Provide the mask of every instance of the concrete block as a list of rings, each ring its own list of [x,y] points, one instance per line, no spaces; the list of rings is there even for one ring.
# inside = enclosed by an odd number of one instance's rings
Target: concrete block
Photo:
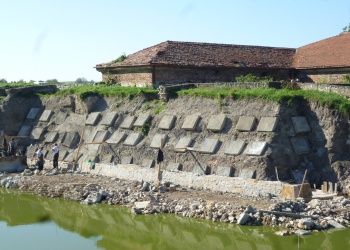
[[[211,154],[215,153],[215,151],[219,143],[219,141],[220,140],[216,139],[205,138],[205,139],[201,145],[199,152],[203,153],[207,153]]]
[[[28,114],[26,118],[30,120],[35,120],[37,117],[39,113],[40,109],[38,108],[31,108],[31,109]]]
[[[101,113],[99,112],[93,112],[89,114],[85,122],[85,125],[89,125],[94,126],[97,124],[99,119],[100,119],[101,115]]]
[[[166,170],[171,171],[182,171],[182,164],[174,162],[169,162],[166,167]]]
[[[175,147],[176,148],[183,148],[190,147],[191,144],[193,140],[191,139],[193,138],[187,137],[182,137],[177,143]]]
[[[76,147],[79,142],[78,141],[80,137],[78,133],[77,132],[71,133],[66,132],[63,139],[62,144],[63,145],[69,148]]]
[[[136,117],[134,116],[127,116],[120,125],[120,128],[128,129],[132,129],[134,123],[136,119]]]
[[[46,128],[47,127],[34,127],[30,135],[30,139],[39,140],[42,134],[45,132]]]
[[[105,114],[100,123],[101,125],[112,126],[113,126],[115,121],[118,116],[117,112],[109,112]]]
[[[241,154],[246,144],[243,140],[238,140],[234,141],[228,141],[226,144],[225,150],[225,154],[230,155],[237,155]]]
[[[298,198],[300,189],[301,188],[301,184],[294,185],[288,184],[286,184],[282,186],[282,191],[280,195],[280,198],[283,198],[291,200],[295,200]],[[312,193],[311,188],[309,183],[305,183],[304,182],[303,187],[299,197],[304,198],[305,202],[309,202],[312,198]]]
[[[206,165],[195,165],[192,171],[193,174],[204,175],[209,175],[210,173],[210,167]]]
[[[260,121],[257,128],[257,131],[262,132],[273,132],[275,129],[277,125],[277,117],[261,117]]]
[[[144,127],[147,122],[151,119],[151,115],[148,113],[142,113],[144,114],[140,114],[133,125],[135,127]]]
[[[249,142],[249,143],[246,148],[244,152],[244,154],[248,155],[257,156],[261,156],[263,153],[267,145],[268,144],[264,141],[252,141],[254,142]]]
[[[46,135],[45,142],[48,143],[53,143],[57,141],[58,137],[58,135],[59,135],[57,131],[51,131]]]
[[[183,124],[181,128],[185,130],[189,130],[191,131],[195,130],[198,122],[200,118],[200,116],[198,115],[188,115],[185,119]]]
[[[131,146],[135,146],[139,141],[141,137],[141,134],[137,133],[131,133],[131,135],[130,133],[124,142],[124,145]]]
[[[93,139],[93,142],[104,142],[109,135],[109,131],[97,131]]]
[[[156,134],[153,138],[153,139],[150,145],[151,148],[159,148],[164,146],[167,138],[167,135],[165,134]],[[163,144],[160,143],[163,142]]]
[[[218,115],[214,115],[210,117],[207,127],[207,130],[218,132],[222,130],[224,128],[226,121],[226,115],[222,114]]]
[[[65,121],[68,115],[67,113],[63,112],[62,113],[61,111],[57,113],[55,118],[56,124],[63,124]]]
[[[164,115],[160,122],[158,126],[158,128],[166,130],[169,130],[173,128],[176,118],[176,116],[172,115]]]
[[[112,163],[114,158],[114,156],[109,154],[107,155],[102,155],[102,159],[101,162],[104,163]]]
[[[118,144],[127,137],[127,134],[123,132],[115,131],[112,135],[106,142],[110,144]]]
[[[234,171],[233,167],[222,166],[218,166],[217,168],[216,175],[223,176],[232,177],[234,173]]]
[[[61,149],[59,153],[59,158],[58,159],[59,161],[63,161],[69,153],[67,150],[63,150]],[[53,158],[53,153],[52,156]]]
[[[36,154],[35,154],[38,149],[38,147],[36,146],[30,146],[32,147],[27,147],[26,152],[27,157],[30,158],[35,158]]]
[[[41,116],[40,115],[39,121],[44,122],[48,122],[50,119],[53,113],[51,110],[44,110],[44,111]]]
[[[124,156],[126,157],[122,157],[121,162],[121,164],[133,164],[133,157],[131,156]]]
[[[29,136],[32,127],[28,125],[22,125],[19,132],[18,132],[17,136]]]
[[[153,159],[149,159],[145,158],[147,159],[143,159],[141,165],[142,166],[148,168],[154,168],[155,164],[155,161]]]
[[[294,129],[296,134],[304,133],[312,131],[306,119],[306,117],[302,116],[296,116],[298,117],[293,117],[291,118]]]
[[[310,149],[308,141],[306,137],[300,136],[296,136],[298,137],[294,137],[290,138],[290,140],[292,144],[294,150],[296,154],[305,154],[309,153]]]
[[[241,116],[236,126],[236,130],[241,131],[249,131],[253,130],[254,127],[256,123],[256,119],[255,117],[245,116]]]
[[[255,179],[255,174],[256,174],[255,170],[244,168],[243,170],[242,168],[239,172],[239,177],[246,179]]]

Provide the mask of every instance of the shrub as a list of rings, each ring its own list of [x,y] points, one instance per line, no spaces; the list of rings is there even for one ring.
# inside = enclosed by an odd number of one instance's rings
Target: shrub
[[[259,77],[254,75],[250,73],[249,74],[238,76],[236,77],[236,81],[239,82],[245,83],[250,82],[271,82],[273,81],[273,77],[267,76]]]

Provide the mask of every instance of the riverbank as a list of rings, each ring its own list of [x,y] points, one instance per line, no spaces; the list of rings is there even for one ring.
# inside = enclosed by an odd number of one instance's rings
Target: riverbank
[[[141,214],[173,213],[186,217],[197,218],[216,222],[235,223],[242,225],[261,225],[286,228],[292,233],[298,230],[324,230],[332,228],[344,228],[350,226],[350,200],[341,196],[335,197],[331,200],[322,200],[314,199],[308,203],[301,201],[284,201],[272,196],[266,197],[253,197],[224,192],[212,192],[208,190],[199,190],[162,183],[160,187],[156,188],[154,183],[140,181],[131,181],[110,177],[73,172],[64,174],[58,171],[45,171],[41,173],[36,170],[27,169],[21,174],[1,174],[0,179],[0,185],[7,188],[16,188],[39,196],[56,197],[61,197],[87,204],[106,203],[112,205],[120,205],[130,207],[132,213]]]

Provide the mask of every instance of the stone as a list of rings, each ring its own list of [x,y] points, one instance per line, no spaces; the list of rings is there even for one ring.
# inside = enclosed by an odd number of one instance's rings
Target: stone
[[[28,125],[22,125],[19,132],[18,132],[17,136],[29,136],[32,127]]]
[[[293,117],[291,118],[294,129],[296,134],[304,133],[312,131],[306,119],[306,117],[302,116],[296,116],[298,117]]]
[[[102,155],[102,159],[101,162],[104,163],[108,163],[106,164],[113,162],[114,156],[109,154],[107,155]]]
[[[211,154],[215,153],[215,151],[219,143],[219,141],[220,140],[216,139],[205,138],[202,144],[201,145],[199,152],[203,153],[207,153]]]
[[[63,149],[64,150],[61,149],[59,153],[59,158],[58,159],[59,161],[63,161],[69,153],[68,151]],[[52,157],[53,159],[53,155],[52,153]]]
[[[109,135],[109,131],[97,131],[94,137],[93,142],[104,142],[105,140]]]
[[[245,169],[241,169],[239,173],[239,177],[241,178],[248,179],[254,179],[255,177],[255,170],[244,168]]]
[[[226,144],[225,150],[225,154],[230,155],[237,155],[241,154],[246,144],[243,140],[237,140],[233,141],[228,141]]]
[[[300,230],[296,230],[295,233],[295,234],[300,235],[309,235],[312,233],[309,231],[304,230],[298,229]]]
[[[192,131],[196,129],[197,124],[200,118],[200,116],[198,115],[188,115],[185,119],[183,124],[181,128],[181,129],[188,130]]]
[[[120,125],[120,128],[128,129],[132,129],[134,123],[136,119],[136,117],[134,116],[127,116]]]
[[[156,134],[153,138],[153,139],[150,145],[151,148],[160,148],[164,147],[167,137],[167,135],[165,134]]]
[[[101,113],[99,112],[93,112],[89,114],[85,122],[85,125],[89,125],[94,126],[96,125],[101,116]]]
[[[131,156],[124,156],[126,157],[122,157],[121,162],[121,164],[133,164],[133,157]]]
[[[117,112],[109,112],[105,114],[100,123],[102,125],[111,126],[113,125],[115,121],[118,116]]]
[[[115,131],[112,135],[106,142],[110,144],[118,144],[127,137],[127,134],[123,132]]]
[[[41,136],[46,129],[46,127],[34,127],[30,135],[30,139],[39,140]]]
[[[210,173],[210,167],[206,165],[195,165],[192,171],[193,174],[204,175],[209,175]]]
[[[264,141],[253,141],[248,144],[244,152],[244,154],[248,155],[257,156],[261,156],[263,153],[267,145],[268,144]]]
[[[173,162],[169,162],[166,167],[166,170],[171,171],[182,171],[182,165],[179,163]]]
[[[241,131],[251,131],[254,127],[256,123],[256,119],[255,117],[245,116],[241,116],[238,121],[238,122],[236,126],[236,130]]]
[[[245,225],[248,221],[250,219],[250,215],[245,213],[241,213],[237,219],[237,224],[241,225]]]
[[[232,177],[234,172],[234,171],[233,167],[222,166],[218,166],[217,168],[216,175],[223,176]]]
[[[277,123],[277,117],[261,117],[260,121],[257,128],[257,131],[262,132],[273,132],[275,130]]]
[[[58,135],[59,135],[57,131],[51,131],[46,135],[45,142],[48,143],[53,143],[57,141],[58,137]]]
[[[39,108],[31,108],[31,109],[26,118],[29,120],[35,120],[37,117],[40,110]]]
[[[29,146],[31,147],[27,147],[26,152],[26,154],[28,158],[34,158],[36,154],[35,154],[38,149],[38,147],[36,146]]]
[[[57,113],[55,118],[56,124],[63,124],[65,121],[68,115],[66,112],[63,112],[61,111]]]
[[[306,137],[302,136],[296,136],[298,137],[294,137],[290,138],[290,140],[292,144],[294,150],[296,154],[305,154],[309,153],[310,149],[308,141]]]
[[[44,111],[39,119],[39,121],[44,122],[48,122],[50,119],[53,113],[51,110],[44,110]]]
[[[78,144],[79,137],[80,137],[78,133],[77,132],[73,133],[70,133],[66,132],[63,139],[62,144],[63,145],[69,148],[71,148],[71,147],[76,145],[73,144]]]
[[[226,115],[222,114],[218,115],[214,115],[210,117],[207,127],[207,130],[218,132],[222,130],[224,128],[226,121]]]
[[[176,145],[175,148],[182,149],[190,146],[193,140],[191,139],[193,138],[187,137],[184,137],[180,138],[180,139]]]
[[[152,159],[146,159],[148,158],[142,160],[141,166],[148,168],[153,168],[155,165],[155,161]]]
[[[173,128],[176,118],[176,116],[172,115],[164,115],[159,124],[158,123],[158,128],[166,130],[169,130]]]
[[[131,133],[131,135],[130,133],[124,142],[124,145],[131,146],[135,146],[139,141],[141,137],[142,136],[138,133]]]
[[[147,122],[151,119],[151,115],[148,113],[144,113],[140,115],[139,115],[133,125],[135,127],[144,127]]]
[[[146,209],[149,205],[150,207],[150,201],[142,201],[140,202],[135,202],[134,205],[135,208],[142,210]]]

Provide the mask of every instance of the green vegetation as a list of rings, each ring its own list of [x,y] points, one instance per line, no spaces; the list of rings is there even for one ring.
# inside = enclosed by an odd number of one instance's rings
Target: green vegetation
[[[113,61],[115,63],[124,61],[127,57],[125,53],[123,53],[123,54]]]
[[[236,81],[239,82],[243,83],[252,82],[271,82],[273,81],[273,77],[267,76],[259,77],[254,75],[250,73],[249,74],[238,76],[236,77]]]
[[[0,83],[0,88],[14,88],[21,87],[34,86],[34,84],[32,83],[20,82],[16,82],[14,83]]]
[[[350,75],[344,75],[342,80],[341,83],[350,83]]]
[[[147,122],[146,123],[142,128],[141,131],[141,135],[145,137],[148,135],[151,125],[152,121],[152,118]]]

